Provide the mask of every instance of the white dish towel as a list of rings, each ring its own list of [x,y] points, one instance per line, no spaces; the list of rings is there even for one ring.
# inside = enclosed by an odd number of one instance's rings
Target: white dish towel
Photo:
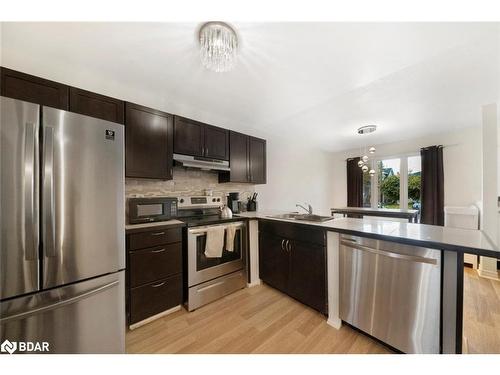
[[[236,231],[236,226],[232,225],[230,225],[226,227],[226,250],[230,252],[233,252],[234,250],[234,239]]]
[[[224,227],[220,226],[214,226],[216,227],[207,228],[206,236],[205,251],[204,253],[207,258],[218,258],[222,257],[223,248],[224,242]]]

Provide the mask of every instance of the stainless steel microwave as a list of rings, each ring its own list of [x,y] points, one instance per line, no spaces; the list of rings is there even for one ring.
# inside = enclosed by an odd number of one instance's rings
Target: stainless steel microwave
[[[128,216],[130,224],[134,224],[169,220],[177,217],[178,209],[177,198],[167,197],[149,197],[147,198],[129,198],[128,203]]]

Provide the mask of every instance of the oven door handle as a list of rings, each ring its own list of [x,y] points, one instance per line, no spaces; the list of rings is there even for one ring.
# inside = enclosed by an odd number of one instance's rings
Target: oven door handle
[[[190,229],[188,230],[189,234],[196,235],[200,234],[201,235],[206,234],[207,232],[207,228],[213,227],[215,226],[211,226],[209,227],[205,227],[194,229]],[[239,223],[236,225],[230,225],[231,226],[236,226],[238,230],[239,229],[242,228],[246,225],[243,223]],[[224,228],[227,228],[229,225],[226,225],[225,224]]]

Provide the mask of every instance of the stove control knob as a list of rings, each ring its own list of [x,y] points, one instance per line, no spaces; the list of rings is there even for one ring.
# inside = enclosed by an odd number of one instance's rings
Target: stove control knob
[[[215,202],[217,200],[214,198],[213,197],[212,202]]]
[[[217,202],[220,202],[220,198],[217,198]]]
[[[184,199],[181,198],[179,202],[182,203],[184,203]]]

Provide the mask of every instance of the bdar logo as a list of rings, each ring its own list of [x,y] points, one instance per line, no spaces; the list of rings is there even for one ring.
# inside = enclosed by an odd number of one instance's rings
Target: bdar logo
[[[0,351],[3,352],[9,352],[7,353],[12,354],[16,351],[17,347],[17,343],[15,342],[10,342],[9,340],[5,340],[0,346]]]

